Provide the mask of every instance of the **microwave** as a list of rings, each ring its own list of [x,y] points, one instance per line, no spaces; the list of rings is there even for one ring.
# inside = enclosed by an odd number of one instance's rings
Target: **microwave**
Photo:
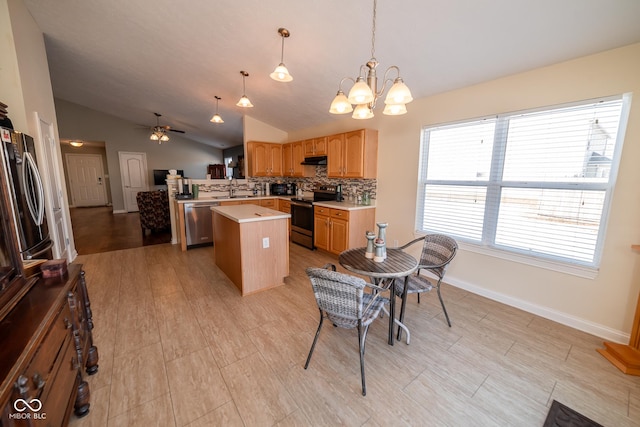
[[[295,196],[296,192],[296,183],[272,183],[270,188],[272,195],[290,195]]]

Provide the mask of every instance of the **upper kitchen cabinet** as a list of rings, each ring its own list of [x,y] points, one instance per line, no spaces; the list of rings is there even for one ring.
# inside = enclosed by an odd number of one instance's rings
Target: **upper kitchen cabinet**
[[[328,137],[319,137],[303,141],[304,145],[304,157],[319,156],[327,155],[327,145]]]
[[[377,174],[377,154],[378,132],[375,130],[363,129],[355,131],[334,135],[327,137],[327,176],[333,178],[366,178],[375,179]]]
[[[301,164],[304,160],[305,155],[304,150],[304,140],[295,142],[283,144],[282,148],[283,164],[283,175],[289,177],[313,177],[315,171],[313,167],[306,166]]]
[[[247,146],[248,166],[248,176],[283,176],[282,159],[282,144],[254,141],[250,141]]]

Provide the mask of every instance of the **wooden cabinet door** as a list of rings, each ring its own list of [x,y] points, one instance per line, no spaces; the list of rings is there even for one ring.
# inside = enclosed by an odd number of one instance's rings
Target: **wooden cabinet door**
[[[327,177],[343,177],[343,172],[344,156],[343,152],[344,146],[344,134],[338,134],[327,137]]]
[[[314,141],[313,139],[303,140],[304,154],[305,157],[309,157],[314,155]]]
[[[276,209],[276,199],[263,199],[259,200],[259,205],[263,207],[271,208],[272,209]]]
[[[349,224],[347,220],[332,218],[331,223],[330,237],[329,242],[330,242],[329,251],[336,254],[339,254],[348,248],[348,230]]]
[[[327,137],[325,136],[326,137],[313,138],[313,143],[314,155],[318,156],[323,155],[327,155]]]
[[[294,176],[293,150],[293,143],[287,143],[282,146],[282,152],[283,176]]]
[[[306,176],[305,175],[304,165],[301,165],[301,162],[304,161],[304,145],[302,141],[300,141],[291,143],[291,167],[292,171],[291,176],[300,177]],[[286,173],[286,167],[285,170]]]
[[[363,130],[360,130],[346,133],[344,137],[344,148],[343,152],[344,156],[343,163],[343,177],[348,178],[360,178],[364,177],[364,156],[365,152],[364,148],[365,140]]]
[[[266,143],[250,143],[248,148],[251,152],[251,165],[250,176],[266,176],[269,166],[269,161]]]
[[[330,225],[328,216],[320,215],[314,215],[314,244],[317,248],[325,250],[329,250],[330,232]]]
[[[283,176],[282,151],[282,144],[266,144],[268,145],[267,149],[269,153],[269,157],[271,162],[270,168],[268,170],[268,176]]]

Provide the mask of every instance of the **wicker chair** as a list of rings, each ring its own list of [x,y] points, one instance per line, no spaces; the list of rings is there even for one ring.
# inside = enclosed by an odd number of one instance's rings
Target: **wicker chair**
[[[435,287],[447,322],[450,328],[451,324],[441,293],[440,286],[448,265],[456,255],[458,246],[455,240],[448,236],[441,234],[431,234],[416,239],[398,248],[404,249],[418,242],[423,242],[423,247],[416,273],[408,277],[407,284],[407,295],[404,295],[405,280],[396,280],[394,284],[395,294],[402,297],[402,302],[400,316],[400,322],[403,322],[406,305],[406,300],[409,294],[418,293],[418,304],[420,301],[420,293],[429,292]],[[437,279],[435,286],[424,276],[419,274],[422,271],[426,271],[434,275]],[[400,339],[402,330],[398,329],[398,339]]]
[[[365,341],[369,326],[379,315],[385,303],[388,303],[388,299],[384,298],[377,291],[384,290],[376,285],[367,283],[361,278],[341,273],[335,271],[335,266],[330,263],[321,268],[307,268],[306,272],[310,280],[320,313],[320,322],[304,368],[307,369],[320,333],[325,315],[335,326],[349,329],[357,327],[358,332],[362,389],[362,395],[366,395],[364,364]],[[374,289],[375,293],[364,293],[365,286]]]
[[[149,230],[152,232],[167,229],[171,227],[168,192],[163,190],[157,190],[155,191],[149,191],[137,192],[136,199],[139,211],[140,220],[143,236],[145,236],[145,231]]]

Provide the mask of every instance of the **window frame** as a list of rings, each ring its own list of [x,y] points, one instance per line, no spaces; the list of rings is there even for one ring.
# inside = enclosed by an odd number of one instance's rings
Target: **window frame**
[[[425,212],[425,189],[427,185],[474,187],[486,189],[486,196],[480,241],[454,235],[462,249],[499,258],[589,278],[596,277],[601,263],[611,207],[616,184],[631,104],[631,92],[623,94],[517,111],[447,123],[422,126],[420,137],[419,161],[415,225],[416,235],[423,235],[434,231],[423,228]],[[521,115],[579,106],[586,106],[616,100],[622,101],[619,124],[608,182],[574,183],[559,181],[540,181],[530,182],[524,181],[502,180],[506,147],[508,139],[505,131],[511,118],[516,118]],[[495,244],[502,190],[506,188],[565,189],[585,191],[596,190],[605,192],[599,227],[594,248],[593,262],[588,262],[526,251],[517,248]],[[477,124],[489,120],[496,121],[489,176],[487,180],[457,180],[427,179],[428,153],[431,131]]]

